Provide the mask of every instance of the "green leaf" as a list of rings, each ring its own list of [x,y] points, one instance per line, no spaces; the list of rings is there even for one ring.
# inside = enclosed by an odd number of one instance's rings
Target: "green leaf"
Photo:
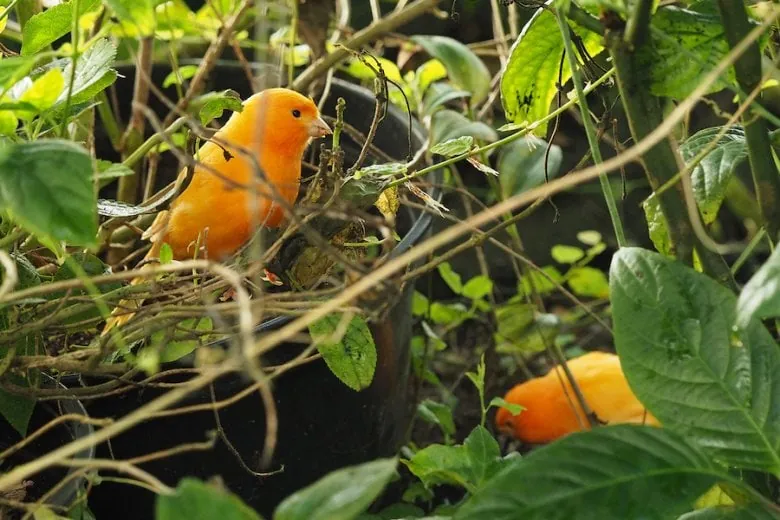
[[[15,84],[30,72],[35,64],[35,59],[30,57],[21,56],[17,57],[11,57],[0,59],[0,86],[4,90]]]
[[[711,507],[691,512],[679,517],[678,520],[776,520],[778,515],[756,504],[747,504],[736,506],[725,506]]]
[[[114,82],[117,76],[116,71],[110,68],[116,56],[116,48],[110,40],[104,38],[98,40],[83,53],[77,60],[70,101],[71,106],[90,100]],[[72,61],[69,57],[52,63],[49,67],[60,67],[63,71],[63,75],[66,79],[66,85],[58,98],[55,106],[61,108],[66,106],[70,79],[72,74]]]
[[[711,278],[659,254],[636,248],[621,248],[614,257],[610,273],[610,285],[613,310],[615,344],[627,379],[634,393],[665,428],[684,434],[719,459],[734,466],[780,472],[780,353],[771,335],[758,321],[751,321],[739,334],[732,331],[736,313],[736,296]]]
[[[131,25],[141,35],[146,36],[153,33],[155,28],[155,14],[154,7],[151,0],[104,0],[119,20]]]
[[[601,244],[602,238],[601,234],[597,231],[590,230],[586,231],[582,231],[577,233],[577,239],[585,245],[594,246]]]
[[[142,349],[157,353],[154,357],[154,364],[172,362],[182,358],[195,350],[199,346],[208,342],[212,339],[212,335],[206,333],[214,330],[212,318],[207,317],[186,319],[176,325],[176,329],[168,330],[158,330],[150,336],[150,345]],[[163,255],[161,251],[161,264]]]
[[[562,283],[563,277],[556,267],[552,266],[546,266],[541,268],[542,273],[535,270],[530,271],[530,276],[523,277],[520,282],[519,292],[523,294],[529,295],[533,293],[534,288],[538,294],[543,295],[555,290],[556,286],[553,282]]]
[[[95,178],[101,180],[112,179],[125,176],[133,175],[135,172],[130,168],[120,163],[113,163],[109,161],[101,160],[97,160],[97,173],[95,174]]]
[[[474,143],[474,137],[467,135],[446,140],[435,145],[430,149],[430,153],[441,155],[445,157],[452,157],[464,154],[470,150]]]
[[[36,53],[68,33],[72,28],[75,3],[71,1],[59,4],[49,8],[31,17],[24,26],[22,33],[22,42],[21,55],[31,55]],[[100,0],[80,0],[78,16],[97,9],[100,5]]]
[[[170,264],[173,260],[173,251],[170,245],[166,243],[163,243],[160,250],[159,257],[159,262],[161,265]]]
[[[495,309],[497,324],[497,330],[494,336],[497,350],[506,352],[512,350],[512,345],[521,340],[528,327],[533,323],[534,319],[535,310],[533,306],[518,298],[510,301],[499,306]]]
[[[559,70],[563,70],[560,83],[564,84],[570,78],[571,73],[568,61],[564,60],[562,69],[560,68],[564,53],[564,45],[555,15],[544,8],[539,8],[525,26],[510,52],[509,60],[501,80],[501,98],[508,121],[519,124],[530,124],[540,120],[549,114],[551,104],[557,93],[557,85],[559,81]],[[595,56],[603,50],[602,39],[600,35],[592,33],[569,21],[571,27],[591,56]],[[535,127],[532,133],[543,138],[547,132],[547,123]]]
[[[157,495],[155,514],[155,520],[212,520],[216,518],[223,520],[263,520],[257,513],[241,501],[238,497],[226,490],[205,483],[193,478],[184,478],[179,484],[174,495]]]
[[[557,177],[560,172],[562,161],[562,149],[557,145],[550,145],[548,154],[548,142],[530,135],[517,140],[502,148],[499,156],[498,167],[503,195],[507,197],[521,193],[540,186],[546,182],[545,175],[545,163],[548,180]]]
[[[11,393],[0,389],[0,415],[19,433],[22,438],[26,437],[29,424],[36,404],[36,400],[28,397]],[[24,388],[30,388],[36,386],[34,379],[38,379],[35,372],[23,373],[16,373],[10,372],[5,376],[11,383]],[[36,342],[37,338],[33,335],[28,335],[16,341],[16,356],[36,355]],[[4,359],[8,354],[8,347],[3,345],[0,349],[0,359]],[[4,328],[7,324],[4,316],[0,313],[0,328]]]
[[[463,286],[460,275],[453,270],[449,262],[442,262],[437,267],[439,274],[451,290],[456,294],[460,295],[463,291]]]
[[[579,0],[577,5],[597,15],[603,12],[611,11],[623,15],[629,14],[631,8],[636,4],[635,0]],[[659,0],[653,0],[653,12],[655,12],[659,2]]]
[[[402,163],[382,163],[361,168],[353,174],[353,178],[357,180],[361,179],[365,177],[369,178],[382,177],[394,177],[404,175],[407,173],[407,166]]]
[[[455,100],[468,98],[470,94],[463,90],[458,89],[445,82],[437,82],[430,84],[423,99],[423,105],[422,112],[427,115],[431,115],[438,109]]]
[[[465,45],[454,39],[442,36],[414,36],[411,40],[423,47],[428,54],[437,59],[444,65],[451,81],[455,86],[471,93],[471,107],[475,106],[486,99],[490,90],[491,75],[486,66],[478,56]]]
[[[704,13],[673,7],[666,7],[658,10],[651,20],[651,33],[653,44],[643,47],[638,58],[649,75],[649,86],[651,93],[657,96],[684,99],[700,84],[705,75],[712,71],[730,50],[721,21],[717,13]],[[734,70],[730,66],[722,78],[709,87],[706,93],[713,93],[721,90],[734,83]]]
[[[601,270],[588,266],[574,267],[567,274],[567,283],[575,294],[582,297],[603,298],[608,298],[609,294],[609,284],[606,276]]]
[[[212,92],[200,97],[200,101],[202,105],[198,112],[202,124],[205,125],[215,119],[222,117],[224,110],[230,110],[236,112],[242,112],[243,106],[240,97],[237,92],[230,90],[226,90],[219,92]]]
[[[355,316],[346,324],[342,324],[342,314],[330,314],[309,326],[309,331],[320,353],[330,369],[344,384],[357,391],[367,388],[371,383],[373,379],[377,361],[377,353],[373,337],[367,323],[360,316]]]
[[[13,219],[34,234],[68,242],[73,245],[91,246],[96,243],[97,224],[96,199],[92,184],[92,160],[84,149],[70,142],[62,140],[40,140],[35,142],[13,144],[0,149],[0,205],[9,211]]]
[[[29,103],[35,107],[38,113],[42,112],[52,107],[60,95],[65,84],[65,79],[61,70],[55,68],[48,71],[34,80],[30,88],[24,91],[19,98],[19,101]],[[21,110],[16,113],[21,117],[26,116],[31,117],[36,114]]]
[[[14,135],[18,126],[18,119],[11,110],[0,110],[0,135],[5,136],[9,136]]]
[[[418,291],[413,292],[412,307],[412,311],[413,315],[418,316],[422,316],[427,314],[430,304],[428,298],[422,294]]]
[[[648,226],[649,235],[657,251],[666,256],[673,257],[672,244],[669,235],[667,222],[660,205],[658,201],[658,197],[653,192],[642,204]]]
[[[427,399],[421,402],[417,407],[417,414],[423,419],[430,423],[438,425],[446,435],[455,435],[455,426],[452,413],[452,409],[447,405]]]
[[[402,460],[412,474],[416,476],[428,489],[440,485],[453,485],[466,488],[470,488],[470,461],[467,452],[461,445],[453,446],[446,446],[438,444],[432,444],[417,452],[408,460]]]
[[[690,510],[692,502],[717,481],[718,471],[711,461],[683,438],[664,429],[631,425],[615,425],[572,434],[510,463],[460,508],[453,520],[541,520],[578,518],[666,520]]]
[[[500,397],[495,397],[489,402],[489,407],[503,408],[509,411],[511,415],[516,416],[520,414],[525,408],[521,405],[515,403],[511,403]]]
[[[494,475],[500,464],[500,448],[498,443],[492,435],[482,426],[478,424],[465,440],[463,445],[466,451],[470,464],[470,479],[477,489],[484,484],[488,479]]]
[[[477,121],[472,121],[461,114],[452,110],[445,109],[437,112],[432,116],[431,144],[435,145],[453,139],[464,136],[470,136],[474,138],[488,142],[492,142],[497,140],[498,136],[494,129],[484,123]]]
[[[380,459],[359,465],[340,469],[327,475],[313,484],[291,495],[278,506],[273,516],[273,520],[352,520],[365,511],[378,496],[396,473],[397,459]]]
[[[693,192],[705,224],[709,224],[713,222],[727,193],[727,188],[734,176],[736,168],[747,156],[744,132],[741,127],[730,127],[717,142],[715,146],[694,168],[691,173]],[[722,127],[712,127],[700,131],[687,139],[680,147],[681,154],[686,163],[689,163],[715,140]]]
[[[556,262],[563,264],[573,264],[584,257],[584,252],[579,248],[574,246],[560,245],[554,245],[551,250],[551,255]]]
[[[493,281],[485,275],[478,275],[469,280],[462,288],[462,295],[473,300],[478,300],[490,294],[493,289]]]
[[[454,326],[471,317],[472,315],[464,305],[460,303],[445,304],[440,302],[432,302],[430,308],[430,318],[433,323],[443,325]]]
[[[736,325],[742,328],[748,327],[751,319],[762,319],[780,316],[780,248],[776,247],[774,252],[759,270],[755,273],[743,288],[738,298],[736,310]]]
[[[195,65],[186,65],[178,68],[167,75],[163,82],[163,89],[176,84],[182,84],[183,81],[191,78],[195,75],[199,67]]]

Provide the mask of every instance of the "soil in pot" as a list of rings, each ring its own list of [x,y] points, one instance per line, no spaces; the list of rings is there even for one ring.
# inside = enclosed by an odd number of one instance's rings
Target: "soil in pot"
[[[185,475],[206,479],[219,474],[226,485],[262,514],[269,515],[282,499],[334,469],[395,453],[404,439],[410,414],[407,392],[408,352],[411,330],[411,301],[413,286],[408,283],[383,321],[370,325],[377,350],[377,366],[372,385],[360,392],[355,392],[336,378],[321,360],[297,367],[276,379],[273,386],[279,422],[278,441],[271,470],[278,473],[266,476],[255,474],[264,443],[266,428],[266,412],[256,391],[219,410],[219,423],[231,447],[220,437],[213,449],[184,453],[143,464],[143,468],[173,487]],[[201,411],[150,420],[113,439],[109,448],[105,445],[98,447],[99,456],[126,459],[194,442],[203,442],[218,427],[214,411],[207,408]],[[105,482],[92,489],[89,503],[98,518],[151,518],[155,496],[141,489]],[[346,121],[364,133],[368,131],[374,113],[374,95],[369,91],[341,81],[335,81],[324,112],[334,116],[336,99],[343,97],[346,101]],[[397,160],[404,160],[408,153],[408,117],[391,107],[379,128],[374,144]],[[90,401],[89,412],[96,417],[120,417],[162,393],[164,389],[147,387],[118,396]],[[412,246],[427,230],[431,217],[417,215],[402,208],[398,216],[398,232],[404,238],[395,253]],[[213,83],[207,88],[215,90],[232,88],[245,97],[250,93],[240,68],[226,67],[212,73]],[[213,400],[228,400],[252,384],[242,374],[222,377],[213,387]],[[283,364],[300,352],[300,344],[282,344],[263,359],[265,366]],[[177,407],[212,403],[211,389],[206,388],[179,403]],[[342,135],[347,164],[351,164],[359,153],[359,146]],[[118,90],[132,88],[132,72],[125,70]],[[414,147],[422,146],[425,139],[419,127],[415,125],[412,139]],[[279,326],[284,320],[273,320],[264,325],[265,331]],[[191,359],[184,359],[166,368],[191,366]],[[178,375],[162,381],[175,382],[187,376]],[[154,76],[164,77],[167,71],[155,69]]]
[[[5,493],[1,497],[32,504],[41,499],[55,511],[63,514],[78,498],[79,490],[84,487],[85,481],[83,477],[73,478],[53,491],[67,476],[77,470],[57,466],[48,468],[26,480],[19,488]],[[94,431],[91,425],[73,421],[68,421],[54,426],[25,446],[6,457],[0,466],[0,472],[6,472],[12,468],[32,461],[72,441],[89,435]],[[36,403],[27,429],[28,434],[36,431],[61,415],[70,414],[87,415],[80,401],[70,400],[41,402]],[[0,452],[4,451],[18,443],[23,438],[7,421],[0,422]],[[0,518],[10,520],[23,517],[23,512],[9,509],[0,509]],[[76,459],[91,459],[94,454],[94,448],[89,448],[77,454]]]

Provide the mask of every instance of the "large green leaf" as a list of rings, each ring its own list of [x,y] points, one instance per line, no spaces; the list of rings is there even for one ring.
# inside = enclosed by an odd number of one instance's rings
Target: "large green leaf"
[[[780,247],[776,247],[774,252],[764,264],[751,278],[743,288],[737,302],[736,319],[737,325],[744,328],[748,326],[752,318],[761,319],[780,316]]]
[[[561,61],[564,61],[560,84],[565,83],[571,76],[571,71],[567,60],[564,60],[564,46],[558,23],[554,14],[544,8],[539,8],[525,26],[511,50],[509,59],[501,80],[501,97],[507,120],[518,124],[535,122],[548,115],[552,101],[556,95]],[[572,30],[582,39],[583,45],[591,55],[596,55],[603,50],[602,37],[590,32],[569,21]],[[534,129],[534,134],[544,138],[547,132],[547,124],[541,124]]]
[[[162,520],[262,520],[261,516],[245,504],[236,496],[229,492],[214,485],[210,485],[193,478],[184,478],[179,484],[174,495],[158,495],[155,510],[155,520]]]
[[[437,59],[445,66],[451,82],[460,88],[471,93],[471,105],[473,106],[483,101],[488,96],[490,89],[491,74],[480,58],[464,44],[454,39],[442,36],[413,36],[412,40],[423,47],[429,55]]]
[[[0,150],[0,205],[11,213],[12,218],[31,232],[37,235],[67,242],[73,245],[89,246],[95,244],[97,227],[96,199],[92,184],[92,161],[84,149],[71,142],[60,140],[42,140],[9,145]]]
[[[331,473],[304,489],[295,493],[284,500],[277,508],[273,516],[273,520],[352,520],[365,511],[379,495],[396,472],[397,459],[391,458],[377,460],[359,465],[340,469]]]
[[[112,84],[117,76],[116,71],[111,68],[116,55],[116,48],[110,40],[104,38],[97,41],[86,50],[77,60],[76,69],[71,92],[71,106],[80,103],[93,99],[100,92]],[[63,68],[63,75],[66,79],[66,87],[58,98],[55,106],[61,107],[65,105],[67,99],[69,84],[72,72],[72,61],[69,57],[51,65]]]
[[[727,186],[732,179],[737,165],[747,157],[744,132],[741,127],[732,127],[725,132],[711,151],[704,156],[691,173],[693,192],[704,221],[707,225],[714,221],[722,203],[726,196]],[[690,163],[693,159],[713,142],[722,128],[718,127],[712,127],[699,131],[687,139],[680,147],[681,154],[686,163]]]
[[[650,90],[654,95],[682,99],[688,96],[700,83],[702,78],[712,70],[730,50],[719,15],[712,13],[705,13],[673,7],[660,8],[653,17],[651,25],[652,45],[644,47],[639,57],[643,67],[650,75]],[[707,93],[717,92],[734,83],[734,71],[730,67],[724,77],[710,86]]]
[[[617,425],[569,435],[516,461],[498,473],[455,514],[455,520],[507,520],[620,519],[666,520],[690,510],[694,501],[717,480],[718,471],[711,461],[683,438],[664,429],[634,425]]]
[[[678,518],[678,520],[776,520],[778,515],[757,504],[749,504],[740,506],[725,506],[711,507],[688,513]]]
[[[480,121],[473,121],[461,114],[455,111],[447,109],[437,111],[432,117],[431,130],[431,144],[434,145],[464,136],[470,136],[474,138],[489,142],[497,140],[498,136],[494,129]]]
[[[768,331],[758,321],[752,321],[737,335],[731,330],[735,320],[736,296],[711,278],[659,254],[638,248],[623,248],[614,257],[610,272],[610,285],[613,310],[615,342],[622,366],[632,390],[653,415],[667,428],[687,436],[721,460],[734,466],[780,471],[780,352]]]
[[[31,17],[24,26],[22,33],[22,42],[21,55],[31,55],[41,50],[69,32],[72,28],[75,4],[71,1],[58,4]],[[78,16],[80,16],[95,9],[100,6],[100,0],[80,0]]]
[[[562,160],[562,151],[558,145],[551,145],[548,153],[548,143],[541,139],[529,135],[502,148],[498,162],[499,177],[503,193],[507,197],[524,192],[542,185],[545,181],[545,171],[549,180],[555,178],[560,171]]]
[[[377,359],[376,346],[371,332],[366,323],[361,317],[353,316],[350,322],[342,329],[342,314],[331,314],[310,325],[309,330],[319,352],[332,372],[345,384],[351,388],[358,391],[367,388],[373,380]]]

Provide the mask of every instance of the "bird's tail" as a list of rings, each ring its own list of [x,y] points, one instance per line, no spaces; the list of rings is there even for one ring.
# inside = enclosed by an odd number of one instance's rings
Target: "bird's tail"
[[[111,315],[107,320],[101,336],[107,335],[112,329],[123,325],[130,321],[143,304],[144,299],[140,298],[138,299],[125,299],[121,300],[114,309]],[[141,238],[151,238],[151,248],[144,257],[143,262],[151,260],[158,259],[163,242],[161,239],[165,226],[167,226],[167,211],[162,211],[157,217],[150,227]],[[138,285],[147,279],[143,276],[131,279],[130,286]],[[141,272],[151,264],[146,263],[141,269]]]

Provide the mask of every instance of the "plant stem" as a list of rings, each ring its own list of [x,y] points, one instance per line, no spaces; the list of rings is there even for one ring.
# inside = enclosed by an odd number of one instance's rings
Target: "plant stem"
[[[748,150],[749,160],[761,214],[771,240],[776,242],[780,228],[780,176],[775,165],[766,121],[753,111],[743,117],[743,123]],[[718,0],[718,7],[728,42],[732,48],[738,44],[751,29],[751,25],[748,19],[744,2],[731,0]],[[762,76],[761,57],[758,43],[754,42],[734,63],[737,81],[742,91],[739,98],[744,100],[745,94],[751,92],[760,85]]]
[[[569,25],[561,14],[557,10],[555,14],[563,38],[565,51],[569,64],[576,93],[582,116],[583,123],[594,163],[599,164],[603,163],[598,137],[591,117],[578,60],[572,43]],[[599,177],[601,188],[605,198],[617,241],[618,247],[625,247],[627,244],[623,227],[614,194],[609,180],[605,174]]]

